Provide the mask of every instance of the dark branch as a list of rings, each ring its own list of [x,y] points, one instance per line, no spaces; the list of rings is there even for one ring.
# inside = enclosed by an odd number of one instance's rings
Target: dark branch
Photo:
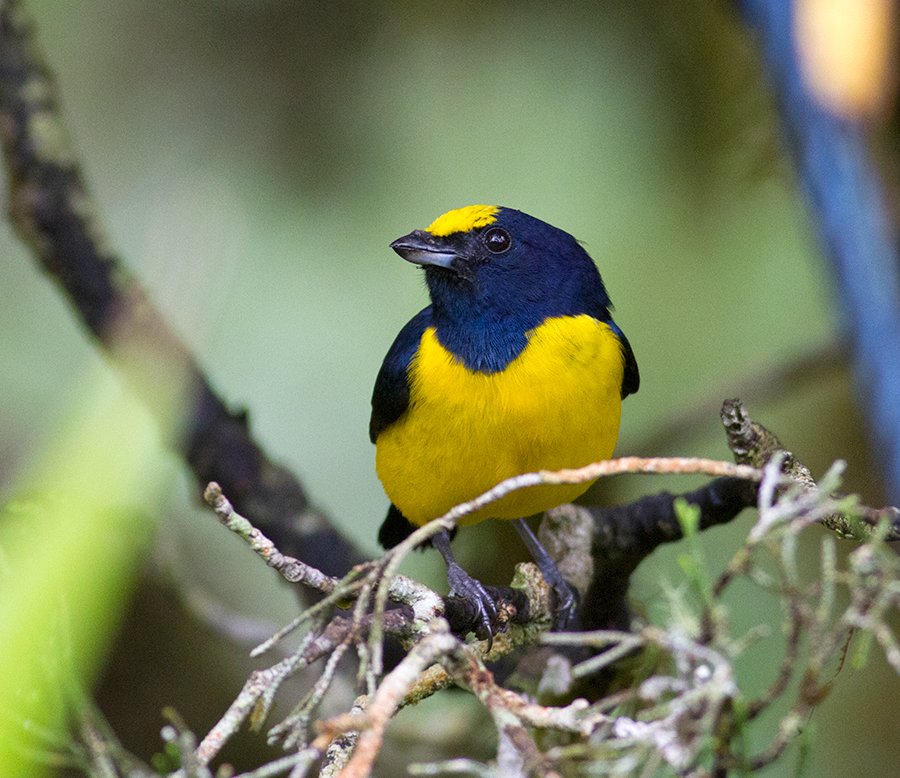
[[[627,629],[630,617],[626,598],[630,577],[640,563],[661,544],[680,540],[684,535],[675,510],[675,500],[680,499],[699,508],[701,529],[729,522],[743,510],[756,504],[757,483],[735,478],[718,478],[696,490],[678,495],[665,492],[642,498],[628,505],[605,508],[596,507],[589,509],[594,519],[592,550],[595,568],[593,579],[587,593],[582,616],[585,628]]]
[[[297,479],[283,467],[269,459],[250,434],[246,413],[231,411],[217,395],[187,349],[171,331],[136,280],[111,251],[70,144],[52,78],[37,47],[32,25],[18,2],[6,2],[0,9],[0,136],[9,177],[9,208],[13,225],[45,272],[56,282],[103,351],[122,372],[134,393],[148,406],[174,449],[187,461],[200,487],[218,480],[238,509],[277,542],[280,548],[327,573],[341,575],[362,559],[360,552],[330,525],[326,516],[311,503]]]

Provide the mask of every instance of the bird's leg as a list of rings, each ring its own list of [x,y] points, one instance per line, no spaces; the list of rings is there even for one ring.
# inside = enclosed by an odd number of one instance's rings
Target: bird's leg
[[[555,563],[524,520],[520,518],[512,521],[517,531],[532,555],[545,580],[556,594],[557,600],[557,606],[554,624],[554,630],[577,629],[577,617],[578,595],[571,585],[563,578]]]
[[[482,584],[463,570],[456,561],[451,551],[449,534],[445,529],[431,539],[432,544],[440,553],[444,559],[448,569],[448,582],[450,586],[450,593],[460,596],[472,603],[476,611],[476,617],[480,620],[488,639],[488,652],[492,646],[493,632],[493,625],[497,619],[497,611],[495,603]]]

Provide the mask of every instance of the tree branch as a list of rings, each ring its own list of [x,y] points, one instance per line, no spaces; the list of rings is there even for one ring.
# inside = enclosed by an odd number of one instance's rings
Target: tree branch
[[[239,510],[278,542],[280,548],[330,575],[341,575],[363,559],[358,549],[331,526],[327,517],[309,501],[301,485],[287,469],[271,460],[251,436],[245,411],[232,412],[220,399],[190,353],[163,320],[139,284],[113,252],[83,178],[62,117],[54,82],[36,42],[33,24],[17,0],[0,4],[0,137],[8,175],[10,219],[16,231],[47,275],[57,284],[103,352],[120,371],[134,394],[146,404],[175,451],[184,458],[202,489],[211,481],[219,481]]]

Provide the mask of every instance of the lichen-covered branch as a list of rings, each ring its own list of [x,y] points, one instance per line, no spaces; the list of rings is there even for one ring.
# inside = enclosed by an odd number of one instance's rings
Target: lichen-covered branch
[[[775,434],[757,422],[752,420],[740,400],[725,400],[721,414],[729,446],[733,452],[738,463],[762,469],[777,453],[782,457],[781,471],[791,479],[778,487],[782,491],[792,484],[798,484],[806,490],[813,490],[818,488],[810,471],[794,454],[787,450]],[[888,526],[886,540],[900,540],[900,509],[892,506],[876,509],[850,501],[843,504],[843,510],[821,518],[821,523],[844,537],[860,539],[869,539],[883,520]]]
[[[0,4],[0,137],[7,174],[9,213],[13,227],[31,251],[37,263],[58,286],[103,353],[117,367],[136,396],[147,405],[173,449],[185,459],[202,490],[211,481],[218,481],[240,511],[276,541],[281,549],[331,575],[342,575],[363,558],[360,552],[333,527],[325,515],[311,503],[299,482],[287,469],[269,459],[250,433],[246,411],[231,411],[215,391],[190,352],[168,326],[133,275],[115,255],[81,171],[65,125],[53,79],[39,48],[34,27],[21,1],[9,0]]]

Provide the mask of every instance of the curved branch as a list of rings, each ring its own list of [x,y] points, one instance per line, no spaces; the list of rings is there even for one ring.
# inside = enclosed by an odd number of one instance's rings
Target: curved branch
[[[287,469],[270,459],[252,436],[245,411],[231,411],[213,389],[194,358],[160,316],[137,281],[113,253],[86,186],[60,110],[53,79],[38,48],[32,23],[16,0],[0,5],[0,140],[8,173],[10,218],[18,235],[28,245],[40,266],[62,290],[78,316],[108,358],[120,369],[134,394],[145,403],[164,432],[171,447],[185,459],[202,489],[211,481],[219,481],[239,510],[278,542],[278,547],[329,574],[341,575],[364,558],[355,546],[334,529],[326,515],[312,504],[301,485]]]

